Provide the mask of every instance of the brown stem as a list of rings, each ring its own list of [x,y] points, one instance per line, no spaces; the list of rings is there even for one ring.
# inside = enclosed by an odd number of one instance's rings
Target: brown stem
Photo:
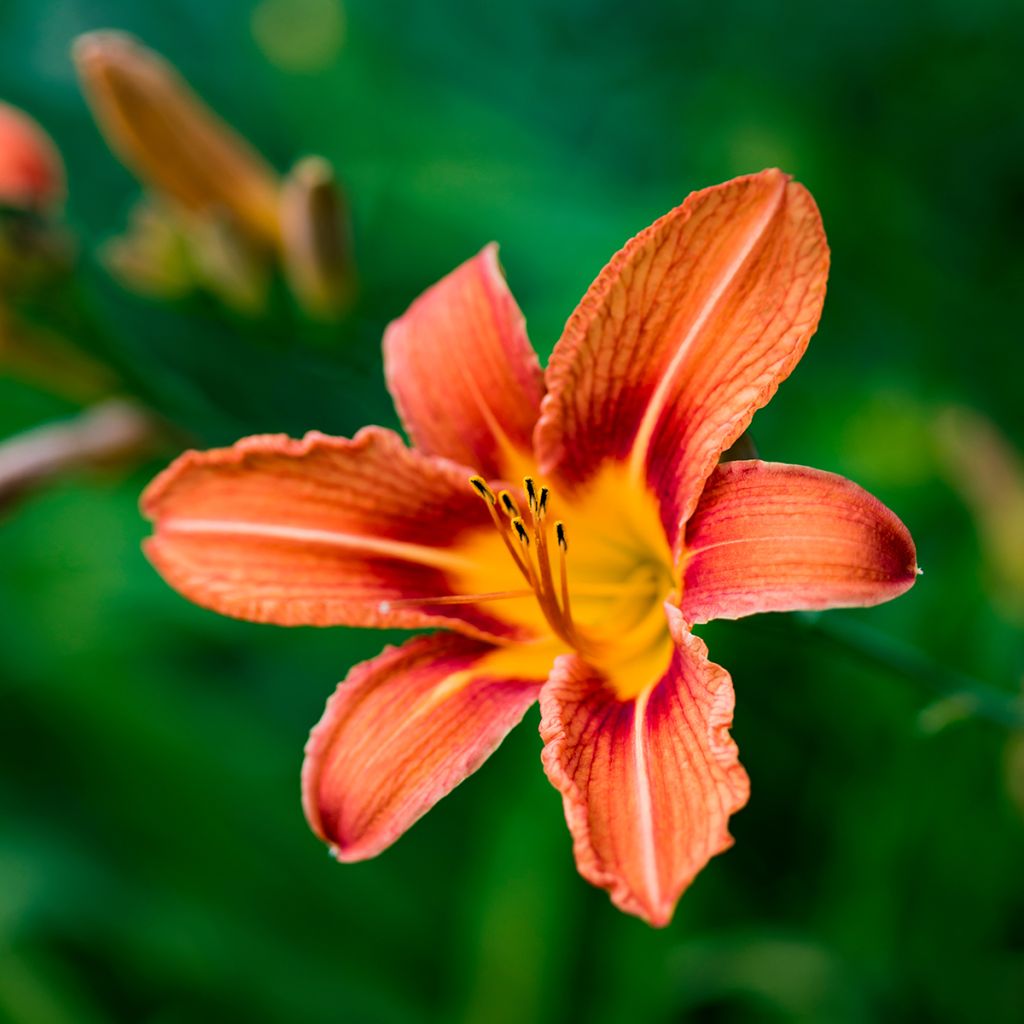
[[[153,417],[134,404],[123,400],[109,400],[87,410],[69,420],[40,426],[0,443],[0,512],[8,511],[28,493],[66,475],[80,470],[131,463],[151,453],[158,443],[162,431]]]

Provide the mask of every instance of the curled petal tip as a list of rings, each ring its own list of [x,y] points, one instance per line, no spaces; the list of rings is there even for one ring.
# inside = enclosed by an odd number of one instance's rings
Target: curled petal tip
[[[779,171],[769,170],[696,192],[628,242],[604,268],[570,318],[546,369],[548,390],[534,439],[541,470],[559,473],[569,485],[583,485],[608,459],[625,461],[636,479],[645,479],[662,500],[662,523],[674,541],[678,524],[687,520],[713,467],[794,368],[816,327],[824,297],[829,254],[818,210],[808,192]]]
[[[703,622],[713,618],[736,618],[762,611],[805,611],[875,605],[895,598],[910,588],[919,576],[915,546],[907,528],[890,509],[854,483],[836,475],[804,467],[753,461],[725,463],[716,469],[706,485],[696,511],[687,524],[682,607],[690,622]]]
[[[386,849],[432,806],[481,765],[535,700],[541,681],[508,676],[520,666],[489,645],[462,637],[437,634],[414,639],[354,668],[329,701],[322,719],[309,736],[302,773],[303,808],[312,831],[328,844],[335,859],[345,863],[369,859]]]
[[[656,927],[667,926],[683,891],[711,857],[729,848],[733,841],[727,829],[728,818],[746,803],[750,788],[729,731],[732,722],[733,692],[729,674],[708,661],[704,644],[687,631],[679,610],[665,607],[676,648],[661,678],[634,698],[620,699],[602,676],[574,655],[560,658],[541,694],[541,735],[545,744],[542,760],[549,779],[562,794],[567,821],[574,838],[574,853],[579,871],[588,881],[607,890],[616,906]]]
[[[387,327],[383,344],[386,379],[400,416],[415,446],[425,452],[444,455],[460,464],[474,467],[483,479],[514,479],[521,464],[531,461],[532,438],[543,391],[543,377],[536,354],[527,337],[524,318],[509,291],[492,243],[422,294],[403,315]]]

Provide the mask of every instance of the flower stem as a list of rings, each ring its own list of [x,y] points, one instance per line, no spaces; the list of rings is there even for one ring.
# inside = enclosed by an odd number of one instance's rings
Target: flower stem
[[[831,612],[826,614],[800,613],[794,616],[805,630],[853,653],[863,661],[901,676],[924,684],[938,693],[944,704],[957,705],[960,713],[956,717],[974,715],[1011,729],[1024,729],[1024,696],[1009,692],[942,665],[915,647],[885,634],[850,617]]]

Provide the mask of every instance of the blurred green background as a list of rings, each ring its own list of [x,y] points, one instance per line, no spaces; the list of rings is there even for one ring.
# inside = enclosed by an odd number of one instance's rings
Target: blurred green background
[[[696,188],[776,164],[806,183],[819,202],[834,255],[824,322],[801,366],[753,427],[763,457],[836,470],[874,491],[910,525],[927,575],[898,603],[811,620],[775,615],[705,629],[713,657],[732,671],[738,693],[735,735],[754,787],[750,805],[732,822],[737,845],[700,874],[665,932],[622,915],[576,875],[559,799],[541,772],[535,710],[488,764],[377,861],[341,868],[306,829],[297,794],[302,745],[338,678],[382,645],[380,633],[278,629],[232,622],[192,607],[158,580],[141,555],[137,493],[173,451],[129,472],[63,479],[9,511],[0,525],[0,1020],[11,1024],[405,1022],[1006,1022],[1024,1021],[1024,737],[946,691],[960,671],[1015,696],[1024,680],[1023,580],[1007,572],[1006,550],[1024,547],[1024,526],[994,507],[1024,481],[1012,474],[973,499],[948,431],[953,406],[982,414],[1010,452],[1024,449],[1022,300],[1024,192],[1024,9],[1018,2],[684,3],[523,0],[519,4],[342,0],[1,0],[0,96],[38,117],[64,152],[71,186],[67,217],[82,254],[74,282],[36,310],[118,367],[138,393],[203,447],[266,431],[351,433],[366,421],[396,425],[380,374],[380,331],[421,290],[493,237],[543,356],[593,275],[622,242]],[[202,95],[282,170],[306,152],[329,157],[350,196],[363,296],[339,327],[310,323],[277,291],[265,316],[245,319],[204,298],[161,304],[126,293],[96,261],[97,245],[120,231],[141,188],[108,152],[81,98],[67,51],[75,34],[101,26],[128,29],[175,62]],[[0,369],[0,438],[75,413],[75,405]],[[916,650],[891,652],[866,628]]]

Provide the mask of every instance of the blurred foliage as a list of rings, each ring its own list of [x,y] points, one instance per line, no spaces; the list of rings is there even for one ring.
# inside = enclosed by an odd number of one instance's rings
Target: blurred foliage
[[[914,532],[926,576],[905,599],[849,617],[912,645],[933,661],[1016,694],[1024,674],[1022,635],[984,565],[986,519],[964,501],[935,445],[948,405],[981,410],[1008,450],[1024,451],[1019,301],[1024,259],[1016,229],[1024,213],[1024,103],[1019,85],[1024,9],[1012,0],[766,4],[525,0],[517,5],[369,0],[174,0],[5,0],[0,7],[0,97],[29,110],[57,140],[69,169],[68,227],[80,244],[78,269],[21,300],[23,322],[71,338],[196,445],[221,444],[249,432],[353,431],[366,422],[396,424],[380,373],[380,332],[426,286],[494,237],[539,349],[546,355],[583,289],[618,245],[695,188],[778,164],[808,184],[821,207],[835,257],[824,321],[804,361],[754,427],[763,457],[819,466],[852,476],[897,510]],[[754,784],[751,805],[733,821],[737,845],[702,873],[664,933],[621,915],[576,876],[558,797],[541,774],[535,713],[480,772],[377,861],[339,868],[303,823],[297,791],[302,745],[336,679],[383,644],[379,633],[277,629],[227,621],[192,607],[164,586],[141,558],[136,496],[160,461],[134,471],[65,479],[6,517],[0,535],[0,1020],[11,1024],[423,1022],[976,1022],[1015,1024],[1024,1018],[1024,901],[1021,737],[970,712],[920,722],[940,691],[849,652],[793,616],[715,624],[702,632],[738,688],[735,734]],[[75,83],[68,47],[77,33],[107,26],[131,31],[175,62],[199,93],[282,171],[309,152],[332,161],[351,205],[361,293],[348,318],[334,327],[305,319],[278,280],[266,316],[245,318],[206,298],[160,303],[124,292],[98,261],[101,245],[121,232],[141,192],[98,135]],[[0,437],[74,413],[83,397],[10,372],[0,378]]]

